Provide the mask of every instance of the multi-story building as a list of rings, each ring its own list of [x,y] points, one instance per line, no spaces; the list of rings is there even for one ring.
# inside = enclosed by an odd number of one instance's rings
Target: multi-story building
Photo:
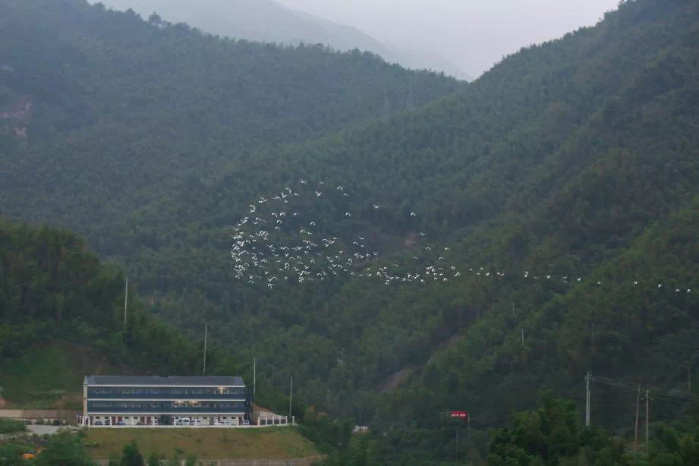
[[[84,382],[83,420],[85,424],[100,425],[238,425],[250,420],[252,414],[250,391],[247,390],[241,377],[216,377],[182,376],[161,377],[151,376],[86,376]]]

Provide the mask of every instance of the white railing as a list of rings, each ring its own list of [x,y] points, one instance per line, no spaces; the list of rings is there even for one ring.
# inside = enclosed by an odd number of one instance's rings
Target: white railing
[[[289,422],[289,416],[272,415],[268,416],[258,416],[257,420],[257,424],[247,424],[237,423],[225,424],[221,423],[217,424],[177,425],[143,424],[112,424],[111,422],[97,421],[101,424],[97,424],[88,416],[77,416],[77,422],[79,426],[91,428],[126,428],[130,429],[137,428],[224,428],[262,428],[295,425],[295,416],[291,416],[291,422]]]
[[[258,416],[257,421],[258,419],[257,426],[291,425],[295,424],[295,416],[291,416],[291,423],[289,423],[289,416],[271,415],[273,416]]]

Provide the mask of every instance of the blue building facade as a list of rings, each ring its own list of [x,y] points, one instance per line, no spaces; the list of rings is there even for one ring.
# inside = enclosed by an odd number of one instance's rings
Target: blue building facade
[[[251,394],[240,377],[208,377],[186,376],[158,377],[152,376],[85,376],[84,387],[83,416],[86,424],[99,425],[238,425],[250,419],[252,411],[252,403]]]

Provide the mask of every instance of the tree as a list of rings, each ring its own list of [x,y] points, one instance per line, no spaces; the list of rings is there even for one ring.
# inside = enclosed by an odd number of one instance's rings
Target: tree
[[[148,461],[148,466],[159,466],[160,462],[158,453],[154,451],[152,451],[149,456]]]
[[[148,22],[155,25],[159,25],[161,23],[162,19],[157,13],[158,12],[154,12],[149,16],[148,21]]]
[[[36,457],[35,464],[38,466],[54,466],[58,465],[65,466],[91,466],[94,464],[89,458],[82,444],[82,439],[78,436],[68,432],[60,433],[52,437],[44,451]]]
[[[518,413],[513,416],[513,426],[498,430],[494,440],[491,444],[488,462],[493,465],[505,465],[512,464],[533,465],[537,464],[554,466],[559,465],[562,461],[580,456],[594,460],[604,458],[605,464],[622,464],[623,449],[614,448],[614,444],[606,433],[599,429],[586,429],[581,426],[581,418],[573,401],[554,397],[548,392],[543,395],[542,405],[538,410]]]
[[[135,440],[123,447],[123,453],[120,465],[123,466],[145,466],[143,457],[140,452],[136,441]]]

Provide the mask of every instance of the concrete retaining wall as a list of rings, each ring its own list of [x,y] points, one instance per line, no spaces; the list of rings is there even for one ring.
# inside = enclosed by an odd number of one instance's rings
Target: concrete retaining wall
[[[76,420],[76,416],[80,415],[81,411],[63,410],[22,410],[0,409],[0,418],[27,419],[34,419],[38,420],[51,419],[57,419],[75,423]]]
[[[212,459],[199,460],[198,464],[209,466],[295,466],[311,466],[327,459],[323,454],[318,456],[294,459]],[[93,460],[98,466],[108,466],[109,460]],[[185,465],[185,460],[180,464]],[[160,464],[165,464],[165,461]]]

